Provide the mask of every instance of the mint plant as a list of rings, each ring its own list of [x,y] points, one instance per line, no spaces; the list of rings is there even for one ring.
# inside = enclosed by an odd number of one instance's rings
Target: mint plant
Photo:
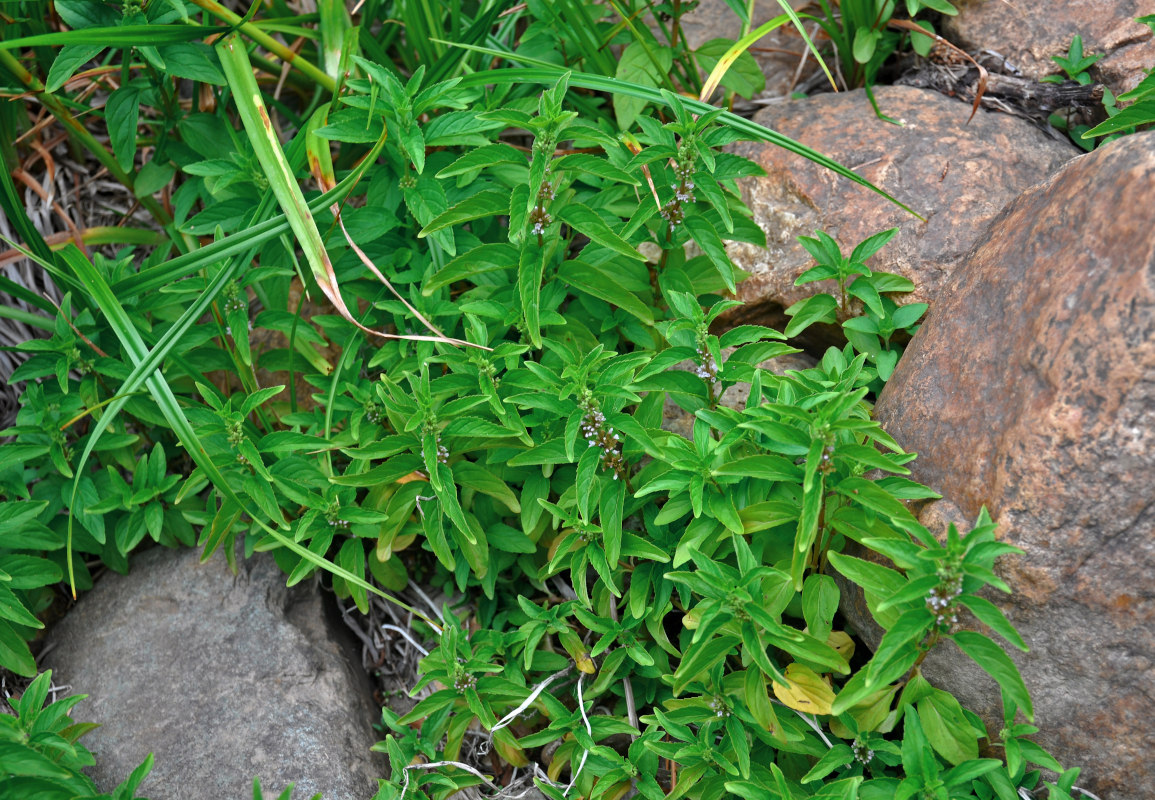
[[[277,0],[245,19],[214,2],[104,5],[86,15],[78,2],[58,0],[68,52],[28,42],[23,62],[11,54],[40,24],[25,20],[0,54],[5,80],[75,131],[70,83],[104,47],[123,77],[102,116],[110,148],[80,127],[80,143],[145,205],[169,237],[153,251],[87,255],[71,244],[52,252],[25,216],[13,183],[0,185],[0,196],[33,257],[70,293],[20,376],[30,384],[0,459],[1,514],[17,526],[0,555],[11,593],[0,629],[0,664],[30,676],[36,670],[28,644],[56,581],[90,585],[84,553],[122,571],[142,544],[197,544],[205,554],[270,551],[293,584],[317,574],[361,609],[418,581],[456,599],[435,619],[414,608],[414,633],[431,643],[416,692],[430,691],[405,716],[382,715],[391,770],[377,797],[440,800],[471,786],[493,790],[523,769],[549,797],[763,797],[1013,796],[1040,779],[1028,765],[1053,766],[1011,712],[1000,740],[1008,764],[977,756],[990,731],[920,673],[925,654],[948,638],[993,674],[1007,703],[1030,721],[1031,704],[1013,664],[991,637],[964,629],[964,608],[1015,647],[1023,644],[981,590],[1002,587],[991,567],[1000,550],[987,519],[939,544],[903,503],[936,495],[908,479],[910,459],[872,418],[868,397],[898,360],[894,334],[912,331],[923,309],[897,306],[886,294],[913,287],[864,264],[894,233],[876,234],[846,257],[824,233],[804,243],[818,262],[806,280],[835,279],[840,297],[807,301],[784,333],[760,325],[712,332],[739,279],[724,242],[765,243],[736,186],[760,168],[723,148],[746,135],[773,141],[862,183],[848,170],[755,124],[688,98],[700,76],[679,32],[683,4],[658,8],[656,46],[644,4],[532,3],[509,10],[405,1],[388,6],[403,25],[378,25],[385,5],[369,0],[357,27],[335,3],[319,3],[316,20]],[[865,317],[844,321],[848,345],[828,350],[814,368],[777,375],[758,365],[794,350],[785,340],[809,324],[849,312],[852,297],[864,303]],[[835,571],[861,588],[886,634],[877,654],[864,660],[841,621]],[[871,65],[891,46],[887,3],[843,42]],[[226,32],[188,57],[201,71],[165,73],[158,48]],[[691,439],[662,429],[667,398],[694,415]],[[304,290],[333,309],[310,317],[291,298]],[[844,553],[851,540],[894,563],[892,568]],[[193,81],[197,105],[181,104],[173,77]],[[741,409],[720,402],[736,383],[750,388]],[[464,747],[479,734],[489,750],[481,764]],[[14,142],[31,121],[0,116]],[[844,39],[854,18],[845,2],[836,33]],[[282,94],[254,77],[279,75],[286,64]],[[300,39],[300,52],[289,52],[271,32]]]
[[[872,271],[864,263],[889,242],[899,229],[893,228],[869,237],[854,248],[850,256],[843,256],[838,242],[820,230],[814,238],[799,236],[799,241],[818,263],[797,278],[795,285],[827,280],[836,280],[839,297],[826,293],[819,293],[796,303],[785,311],[792,318],[784,332],[789,337],[795,337],[814,323],[834,324],[841,315],[844,334],[857,351],[866,354],[881,383],[890,379],[902,350],[890,342],[896,332],[913,335],[928,307],[926,303],[912,303],[900,307],[888,294],[914,291],[914,282],[896,274]],[[852,297],[863,304],[862,316],[850,316]]]
[[[32,681],[17,700],[9,697],[8,703],[14,713],[0,713],[0,793],[12,797],[75,798],[79,800],[134,800],[138,788],[152,768],[153,759],[151,755],[110,793],[101,793],[82,769],[94,763],[92,754],[77,741],[98,726],[93,723],[74,723],[69,713],[76,704],[85,699],[86,695],[74,695],[46,704],[51,688],[52,671],[44,671]]]

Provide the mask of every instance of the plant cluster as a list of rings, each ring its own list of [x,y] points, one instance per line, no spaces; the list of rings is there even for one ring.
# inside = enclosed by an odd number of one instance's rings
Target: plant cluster
[[[868,395],[894,368],[893,332],[913,327],[919,315],[885,296],[911,287],[864,266],[894,232],[878,233],[845,258],[829,236],[803,241],[819,264],[800,280],[837,279],[841,299],[807,301],[785,333],[756,325],[711,332],[742,274],[728,259],[725,241],[764,242],[735,186],[760,168],[721,148],[745,135],[788,147],[862,184],[855,174],[768,130],[681,95],[699,78],[678,31],[681,3],[657,8],[669,51],[654,48],[641,4],[530,3],[503,17],[499,5],[396,3],[404,27],[376,24],[386,4],[365,0],[359,27],[332,1],[303,19],[275,0],[259,19],[242,17],[210,0],[109,4],[56,0],[68,33],[45,31],[30,2],[0,54],[7,89],[30,92],[66,126],[77,120],[71,81],[110,90],[103,114],[109,146],[91,136],[81,142],[138,196],[169,237],[149,253],[86,254],[73,244],[52,251],[25,215],[6,169],[0,199],[25,248],[69,294],[59,310],[39,304],[50,337],[22,346],[32,355],[13,379],[29,381],[19,418],[1,451],[0,664],[24,676],[36,672],[28,646],[56,581],[89,586],[88,556],[121,571],[144,541],[224,552],[270,550],[293,584],[320,572],[358,606],[420,580],[464,601],[418,624],[435,645],[421,667],[426,697],[403,718],[386,711],[384,749],[393,767],[377,797],[438,800],[491,779],[459,759],[467,730],[487,732],[493,775],[530,768],[549,797],[668,797],[1015,798],[1058,764],[1028,739],[1031,702],[1012,660],[966,616],[1016,647],[1025,646],[984,590],[1006,588],[991,569],[1005,547],[984,515],[969,534],[936,540],[905,504],[935,496],[908,478],[908,455],[871,418]],[[1007,705],[1007,728],[996,734],[920,675],[926,652],[948,639],[997,680]],[[758,365],[794,350],[784,339],[852,298],[862,300],[867,315],[844,322],[849,342],[811,368],[779,376]],[[858,652],[843,625],[839,582],[858,587],[886,635],[873,657]],[[654,83],[624,81],[608,47],[655,59]],[[289,95],[272,90],[284,49],[271,30],[310,42],[285,74]],[[692,441],[662,429],[667,398],[694,415]],[[333,310],[307,319],[290,298],[302,287]],[[749,385],[742,409],[720,404],[725,388]],[[5,141],[29,123],[4,105]],[[531,66],[487,70],[494,52]],[[979,757],[983,740],[1006,748],[1007,760]],[[40,702],[31,691],[18,725],[31,725]],[[1074,770],[1050,794],[1067,797]],[[4,764],[0,781],[25,774]]]
[[[1089,152],[1096,147],[1155,123],[1155,68],[1135,88],[1117,97],[1108,87],[1103,87],[1102,107],[1107,118],[1095,126],[1073,120],[1069,112],[1052,114],[1049,119],[1051,126],[1068,133],[1073,142]],[[1066,56],[1055,56],[1051,58],[1065,74],[1043,77],[1042,82],[1061,83],[1065,80],[1073,81],[1081,85],[1089,85],[1092,79],[1088,69],[1103,58],[1105,54],[1085,55],[1081,35],[1074,35]],[[1155,32],[1155,14],[1135,19],[1140,23],[1148,25]]]
[[[800,18],[816,22],[829,38],[846,88],[864,88],[877,115],[884,118],[876,103],[871,89],[881,68],[895,52],[908,43],[913,50],[923,56],[927,55],[935,44],[934,27],[928,20],[914,18],[925,10],[952,16],[958,11],[949,0],[905,0],[902,5],[896,0],[817,0],[818,14],[799,13]],[[898,19],[901,11],[906,13],[905,21]],[[922,35],[918,29],[926,30],[929,35]]]
[[[5,797],[53,800],[135,800],[137,789],[152,768],[153,759],[151,755],[110,793],[101,793],[82,769],[95,763],[92,754],[77,741],[98,726],[93,723],[75,723],[69,715],[72,708],[88,696],[74,695],[46,704],[51,690],[51,671],[44,671],[26,688],[18,700],[8,699],[12,713],[0,713],[0,787]]]

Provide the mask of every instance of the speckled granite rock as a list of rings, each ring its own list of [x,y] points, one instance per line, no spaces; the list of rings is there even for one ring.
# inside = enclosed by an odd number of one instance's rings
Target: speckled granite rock
[[[172,551],[157,547],[134,558],[129,576],[106,575],[53,630],[45,666],[88,698],[81,706],[83,718],[103,724],[84,740],[98,758],[93,776],[99,786],[108,791],[151,751],[156,764],[140,791],[155,800],[215,800],[252,797],[252,779],[259,776],[267,796],[276,796],[291,780],[296,782],[295,798],[323,792],[326,800],[364,800],[372,795],[387,766],[370,749],[377,739],[370,725],[377,714],[365,674],[346,657],[345,631],[327,623],[318,588],[306,583],[287,590],[284,575],[266,553],[239,563],[239,575],[231,575],[221,554],[202,566],[197,550]]]
[[[934,92],[908,87],[879,87],[875,93],[883,112],[906,121],[903,127],[877,120],[863,91],[821,95],[760,111],[756,121],[832,157],[912,207],[927,219],[922,221],[875,194],[800,157],[766,144],[741,144],[735,150],[765,167],[768,175],[743,182],[743,196],[768,237],[766,248],[736,242],[728,247],[733,262],[753,275],[738,287],[738,296],[748,304],[732,312],[728,324],[751,322],[774,324],[781,309],[815,293],[836,291],[833,281],[794,287],[795,278],[814,262],[795,239],[822,229],[838,240],[846,253],[865,237],[897,225],[900,233],[869,263],[872,268],[904,275],[915,281],[916,292],[902,297],[902,302],[932,302],[961,257],[985,235],[989,222],[1018,194],[1051,174],[1079,152],[1072,144],[1051,139],[1022,119],[980,109],[968,125],[969,106]]]
[[[1066,764],[1085,767],[1079,783],[1107,800],[1155,798],[1155,732],[1149,716],[1155,705],[1155,240],[1150,199],[1155,196],[1155,131],[1123,138],[1080,158],[1012,203],[955,273],[876,404],[876,417],[904,448],[921,454],[912,465],[915,478],[942,493],[952,508],[924,510],[923,515],[972,520],[984,503],[998,523],[1000,538],[1025,550],[1025,556],[1000,559],[999,570],[1016,594],[996,597],[1032,649],[1027,655],[1012,652],[1034,697],[1040,742]],[[927,674],[1000,730],[998,694],[961,659],[928,659]],[[860,606],[857,624],[867,626]]]

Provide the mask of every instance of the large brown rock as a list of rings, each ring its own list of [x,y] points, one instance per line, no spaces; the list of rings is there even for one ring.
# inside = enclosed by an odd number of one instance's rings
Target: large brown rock
[[[842,163],[923,215],[923,222],[875,193],[781,148],[764,144],[742,144],[736,150],[766,168],[767,176],[744,181],[742,193],[767,237],[766,248],[736,242],[729,250],[733,262],[753,275],[739,286],[738,295],[748,305],[736,311],[733,321],[763,321],[772,325],[782,309],[819,291],[837,292],[833,281],[794,287],[795,278],[814,263],[795,238],[822,229],[838,240],[846,253],[865,237],[897,225],[900,233],[869,263],[872,268],[904,275],[912,279],[917,289],[901,302],[931,302],[960,259],[984,234],[988,224],[1012,198],[1046,177],[1079,152],[1072,144],[1051,139],[1022,119],[980,109],[968,125],[970,106],[934,92],[908,87],[879,87],[875,94],[883,113],[906,121],[903,127],[876,119],[864,91],[822,95],[766,109],[755,120]]]
[[[1085,55],[1106,54],[1090,71],[1093,78],[1120,93],[1134,87],[1155,63],[1155,42],[1150,28],[1134,21],[1138,17],[1155,13],[1155,0],[1034,0],[1028,3],[999,0],[953,0],[960,14],[943,19],[944,35],[969,50],[989,49],[999,53],[1026,77],[1037,79],[1062,72],[1052,57],[1066,55],[1073,36],[1081,35]]]
[[[1032,649],[1027,655],[1013,652],[1035,701],[1040,741],[1065,764],[1085,767],[1079,783],[1108,800],[1155,798],[1155,729],[1149,716],[1155,707],[1155,240],[1151,212],[1155,189],[1155,131],[1126,137],[1078,159],[1010,205],[946,287],[879,400],[875,415],[904,448],[919,453],[913,476],[943,494],[954,513],[933,507],[922,515],[973,518],[984,504],[990,509],[1002,539],[1025,550],[1024,556],[1002,559],[998,567],[1015,594],[997,597]],[[997,695],[962,658],[928,660],[928,675],[986,718],[993,735],[1002,727]]]

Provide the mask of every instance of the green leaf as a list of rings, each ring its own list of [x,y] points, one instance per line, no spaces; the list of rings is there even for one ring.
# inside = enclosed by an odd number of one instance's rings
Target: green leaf
[[[127,170],[132,166],[137,146],[136,133],[139,120],[140,90],[128,84],[117,89],[110,94],[105,106],[105,118],[115,158],[121,168]]]
[[[448,262],[423,285],[422,294],[429,297],[440,288],[461,280],[475,281],[478,276],[517,267],[519,252],[511,245],[503,243],[491,243],[481,245],[459,255]]]
[[[1033,707],[1029,693],[1015,664],[998,645],[984,635],[969,631],[959,631],[949,635],[951,639],[981,668],[994,678],[1008,698],[1020,708],[1029,721],[1034,721]]]
[[[597,212],[582,204],[569,201],[558,213],[559,218],[580,233],[586,236],[592,241],[632,260],[643,261],[646,259],[637,250],[613,231]]]
[[[836,769],[850,763],[854,760],[854,754],[849,746],[839,742],[829,749],[799,781],[803,783],[815,781],[825,777]]]
[[[1155,121],[1155,98],[1140,101],[1122,110],[1117,114],[1082,134],[1083,140],[1127,130],[1134,126],[1150,124]]]
[[[105,49],[104,45],[97,44],[85,45],[73,44],[62,47],[48,72],[46,83],[46,92],[53,93],[60,89],[75,73],[82,66],[95,58]]]
[[[859,64],[867,64],[874,55],[878,43],[881,37],[881,31],[866,27],[861,27],[856,30],[852,46],[853,59]]]
[[[625,171],[613,165],[605,158],[585,153],[567,155],[557,159],[553,163],[553,169],[556,174],[565,171],[582,173],[606,179],[613,182],[635,186],[641,184],[638,180]]]
[[[182,42],[159,47],[158,51],[165,62],[166,72],[180,78],[217,85],[224,85],[226,81],[218,66],[214,51],[202,42]]]
[[[738,94],[748,100],[765,88],[765,76],[761,68],[749,51],[742,51],[720,80],[720,85]],[[715,38],[706,42],[694,51],[699,65],[707,74],[711,73],[718,62],[734,43],[728,38]]]
[[[580,261],[565,261],[558,270],[558,277],[572,287],[620,308],[648,325],[654,325],[654,320],[650,306],[635,295],[621,286],[619,281],[606,269]]]
[[[951,694],[933,688],[929,694],[917,701],[916,705],[919,718],[926,737],[937,752],[954,766],[979,758],[978,738],[981,733],[974,730],[958,702]]]
[[[528,237],[521,250],[518,271],[518,292],[527,334],[534,347],[541,348],[542,344],[540,315],[541,295],[541,284],[543,279],[547,254],[545,248],[537,246],[537,244]]]
[[[1029,649],[1020,635],[1003,613],[995,604],[977,595],[965,594],[958,597],[958,602],[967,607],[981,623],[989,627],[1017,648],[1026,653]]]
[[[713,225],[701,216],[688,214],[683,223],[689,233],[718,271],[730,293],[736,291],[734,268],[726,252],[724,244]]]
[[[917,646],[922,637],[929,631],[934,621],[933,615],[924,607],[904,612],[898,620],[884,635],[866,671],[866,685],[872,687],[878,685],[881,677],[894,660],[906,658],[913,651],[917,651]]]
[[[785,313],[792,318],[784,331],[785,335],[789,338],[795,337],[813,324],[820,323],[834,323],[836,320],[837,302],[833,296],[824,293],[811,296],[790,306]]]
[[[527,161],[526,154],[509,145],[504,143],[494,143],[470,151],[436,173],[436,178],[447,178],[474,172],[492,166],[509,163],[525,165]]]
[[[834,614],[838,609],[840,595],[835,581],[827,575],[810,574],[803,583],[802,596],[803,615],[811,635],[821,640],[827,639],[832,629]]]
[[[27,643],[14,629],[9,622],[0,619],[0,665],[23,677],[31,677],[37,674],[37,666]]]
[[[508,194],[497,190],[485,190],[469,197],[440,214],[427,224],[418,234],[418,238],[423,238],[434,232],[469,221],[485,217],[497,216],[506,213],[508,206]]]
[[[516,496],[507,484],[482,465],[463,460],[456,462],[453,466],[453,478],[460,486],[477,491],[492,497],[503,504],[514,514],[521,514],[521,507]]]
[[[614,77],[618,80],[649,87],[657,87],[663,83],[663,79],[672,67],[672,54],[668,49],[654,47],[639,40],[627,45],[618,61]],[[615,92],[612,96],[615,115],[618,127],[622,131],[628,130],[647,104],[646,100],[637,97]]]
[[[716,664],[728,656],[741,641],[737,636],[721,636],[706,642],[702,642],[688,649],[674,674],[673,691],[675,696],[681,694],[689,684],[700,679]]]

